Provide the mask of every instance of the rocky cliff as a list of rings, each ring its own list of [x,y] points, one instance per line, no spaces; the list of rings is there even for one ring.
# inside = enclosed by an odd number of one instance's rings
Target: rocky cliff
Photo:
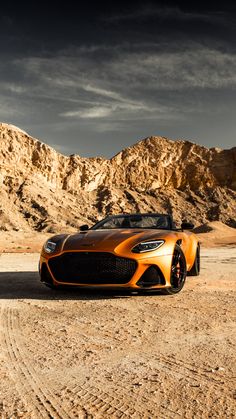
[[[91,224],[108,213],[134,212],[171,212],[176,220],[186,219],[194,221],[197,225],[210,221],[219,220],[236,228],[236,147],[229,150],[214,148],[209,149],[187,141],[174,141],[161,137],[151,137],[143,140],[119,153],[111,159],[98,158],[83,158],[77,155],[63,156],[47,145],[31,137],[25,132],[14,126],[2,123],[0,127],[0,230],[19,230],[58,231],[76,229],[84,222]]]

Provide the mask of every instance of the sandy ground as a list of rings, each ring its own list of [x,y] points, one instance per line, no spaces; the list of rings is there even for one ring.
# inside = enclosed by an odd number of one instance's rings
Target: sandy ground
[[[0,254],[3,253],[39,253],[44,243],[48,238],[52,236],[52,234],[33,232],[17,231],[0,231]]]
[[[1,345],[0,362],[0,410],[2,418],[151,418],[235,418],[236,406],[236,321],[235,291],[236,273],[236,247],[202,249],[202,273],[200,277],[189,277],[183,291],[175,296],[165,296],[154,294],[133,294],[114,292],[79,290],[52,291],[41,284],[37,275],[38,253],[2,253],[0,257],[0,307],[1,311],[0,334]]]

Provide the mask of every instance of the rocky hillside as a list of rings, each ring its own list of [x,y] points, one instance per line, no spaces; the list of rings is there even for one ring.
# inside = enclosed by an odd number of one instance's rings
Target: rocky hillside
[[[47,145],[31,137],[19,128],[4,123],[0,125],[0,229],[5,230],[19,230],[58,231],[76,229],[85,222],[92,223],[109,213],[134,212],[171,212],[179,223],[182,219],[193,220],[197,225],[212,221],[219,220],[236,228],[236,147],[229,150],[223,150],[216,148],[209,149],[186,141],[174,141],[161,137],[151,137],[143,140],[119,153],[111,159],[98,158],[83,158],[77,155],[63,156]]]

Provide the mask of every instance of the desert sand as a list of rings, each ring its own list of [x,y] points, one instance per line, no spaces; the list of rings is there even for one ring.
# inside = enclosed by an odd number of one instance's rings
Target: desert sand
[[[38,251],[46,237],[38,233],[31,237],[21,232],[13,233],[5,232],[1,239],[0,274],[1,344],[0,367],[0,412],[2,418],[161,418],[235,418],[236,406],[236,322],[235,292],[236,270],[236,235],[230,230],[226,233],[227,227],[217,223],[210,226],[210,231],[199,235],[202,245],[202,268],[200,277],[189,277],[182,292],[175,296],[163,296],[156,293],[143,294],[108,291],[74,290],[54,291],[46,288],[39,281],[37,270],[39,256]]]

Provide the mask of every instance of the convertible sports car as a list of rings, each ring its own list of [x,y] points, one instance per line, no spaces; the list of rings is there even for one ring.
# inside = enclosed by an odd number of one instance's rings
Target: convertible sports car
[[[176,294],[183,288],[187,274],[194,276],[199,275],[200,269],[200,247],[197,236],[193,233],[185,230],[194,228],[191,223],[182,223],[181,229],[176,229],[175,224],[171,216],[167,214],[146,213],[148,214],[126,214],[107,217],[90,228],[86,225],[82,226],[77,234],[62,234],[51,237],[43,246],[39,266],[41,281],[46,285],[52,288],[57,288],[61,286],[100,287],[123,287],[135,290],[142,289],[160,289],[168,294]]]

